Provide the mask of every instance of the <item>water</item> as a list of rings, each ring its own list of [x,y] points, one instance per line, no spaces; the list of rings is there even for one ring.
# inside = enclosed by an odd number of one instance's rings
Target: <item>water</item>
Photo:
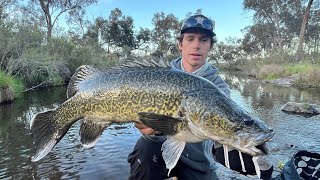
[[[320,153],[320,115],[307,118],[302,116],[292,115],[287,114],[281,111],[281,108],[289,101],[320,105],[320,88],[300,88],[263,83],[237,75],[229,75],[231,74],[223,76],[231,87],[231,98],[233,99],[249,112],[264,120],[276,133],[272,139],[272,141],[268,143],[270,150],[270,158],[274,164],[275,172],[280,171],[277,164],[287,162],[293,155],[293,154],[299,150],[306,150],[318,152]]]
[[[79,123],[74,124],[63,139],[57,145],[47,156],[38,162],[32,163],[31,159],[34,149],[29,129],[29,123],[33,116],[38,112],[56,107],[66,100],[65,93],[66,89],[62,87],[35,91],[24,94],[23,98],[17,100],[13,103],[0,105],[0,179],[127,179],[129,172],[129,165],[127,162],[127,156],[132,150],[136,141],[140,136],[140,132],[131,124],[121,125],[114,125],[105,130],[95,147],[91,149],[85,149],[80,146],[78,134]],[[320,151],[320,117],[316,116],[309,118],[298,116],[285,114],[280,109],[287,101],[306,102],[316,104],[320,104],[320,89],[302,89],[290,87],[278,86],[256,82],[238,75],[222,75],[227,81],[231,88],[231,98],[233,99],[248,111],[264,120],[268,125],[274,129],[276,133],[272,141],[268,143],[271,152],[270,155],[276,169],[279,162],[285,162],[291,157],[293,153],[300,149],[305,149],[313,151]]]

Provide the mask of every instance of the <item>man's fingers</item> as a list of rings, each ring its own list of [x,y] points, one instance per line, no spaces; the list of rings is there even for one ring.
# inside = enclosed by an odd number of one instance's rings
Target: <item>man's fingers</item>
[[[135,121],[134,126],[139,129],[150,128],[144,124],[140,122],[136,122]]]
[[[142,123],[139,122],[135,122],[134,125],[137,129],[138,128],[141,133],[147,135],[151,135],[155,134],[156,131],[154,129],[150,128]]]

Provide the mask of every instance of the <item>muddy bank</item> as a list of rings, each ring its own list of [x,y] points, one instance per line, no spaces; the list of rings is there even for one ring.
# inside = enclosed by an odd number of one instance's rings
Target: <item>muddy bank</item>
[[[5,88],[0,87],[0,105],[1,103],[10,102],[14,100],[14,93],[13,89],[9,87]]]

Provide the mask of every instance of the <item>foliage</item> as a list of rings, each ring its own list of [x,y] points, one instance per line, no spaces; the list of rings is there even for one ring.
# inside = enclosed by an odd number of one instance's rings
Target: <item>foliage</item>
[[[270,80],[279,78],[280,77],[285,74],[284,73],[285,69],[283,67],[276,64],[265,64],[267,65],[263,65],[260,69],[257,75],[258,78],[262,79],[266,79]]]
[[[289,48],[292,51],[296,51],[297,46],[294,46],[294,41],[298,38],[300,39],[298,47],[301,52],[302,45],[300,44],[306,41],[306,44],[313,44],[315,48],[309,49],[318,53],[319,47],[319,16],[317,16],[318,8],[311,9],[312,0],[309,0],[308,6],[306,6],[306,0],[270,0],[266,1],[258,0],[259,1],[251,0],[244,0],[244,9],[254,11],[254,24],[248,27],[244,30],[245,34],[243,41],[243,50],[247,53],[252,55],[255,54],[261,55],[261,52],[265,52],[272,50],[284,51]],[[311,14],[308,16],[309,9]],[[297,59],[297,58],[290,60],[293,61]],[[310,17],[308,21],[306,19]],[[304,25],[308,24],[308,26]]]
[[[51,38],[53,29],[57,22],[59,17],[64,13],[68,13],[69,17],[76,16],[83,13],[86,7],[98,1],[96,0],[80,0],[58,1],[52,1],[38,0],[40,1],[34,0],[29,0],[27,5],[25,5],[21,6],[21,10],[27,15],[26,18],[28,18],[27,20],[32,22],[35,25],[39,25],[46,28],[47,38],[48,42]]]
[[[83,64],[92,64],[101,67],[107,66],[115,63],[114,57],[113,59],[108,56],[104,55],[101,47],[92,45],[88,42],[81,45],[74,42],[70,41],[65,37],[52,38],[50,42],[45,43],[43,38],[45,34],[41,29],[35,27],[31,28],[25,24],[17,24],[11,23],[0,27],[3,31],[0,32],[0,37],[3,39],[0,42],[0,54],[2,58],[0,62],[1,68],[6,74],[21,78],[25,82],[28,87],[41,85],[42,86],[48,86],[63,85],[70,77],[77,67]]]
[[[22,93],[24,86],[23,81],[19,79],[12,76],[8,75],[2,71],[0,69],[0,88],[3,88],[12,87],[13,91],[14,91],[15,97],[19,97]]]
[[[35,27],[31,27],[25,24],[20,24],[8,23],[1,26],[0,27],[0,39],[1,37],[0,46],[0,69],[1,69],[7,72],[7,67],[10,60],[13,59],[20,57],[24,52],[26,49],[30,49],[34,48],[41,47],[44,33],[39,28]]]
[[[165,53],[170,53],[173,49],[173,52],[177,52],[176,49],[176,39],[178,32],[179,34],[181,24],[178,19],[172,14],[170,14],[166,15],[166,14],[162,12],[160,13],[156,13],[153,18],[152,21],[153,26],[154,24],[154,28],[152,31],[152,42],[157,45],[156,53],[153,55],[159,56],[163,56],[167,54]]]

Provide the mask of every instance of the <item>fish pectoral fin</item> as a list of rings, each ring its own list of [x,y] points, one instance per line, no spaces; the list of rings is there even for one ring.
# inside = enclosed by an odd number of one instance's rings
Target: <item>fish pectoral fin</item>
[[[163,143],[161,150],[162,150],[162,155],[166,165],[166,167],[169,171],[168,172],[168,177],[170,173],[170,172],[176,165],[183,151],[186,144],[186,142],[179,140],[171,136],[168,136],[167,140]]]
[[[151,128],[155,130],[168,135],[172,135],[176,134],[179,130],[179,128],[183,127],[184,124],[182,120],[172,117],[169,116],[156,114],[152,113],[140,112],[139,114],[138,112],[139,119],[142,123]]]
[[[79,132],[81,140],[80,140],[83,147],[86,148],[90,148],[94,146],[103,132],[111,123],[112,122],[99,122],[91,120],[85,119],[84,119],[80,127],[80,131]]]

